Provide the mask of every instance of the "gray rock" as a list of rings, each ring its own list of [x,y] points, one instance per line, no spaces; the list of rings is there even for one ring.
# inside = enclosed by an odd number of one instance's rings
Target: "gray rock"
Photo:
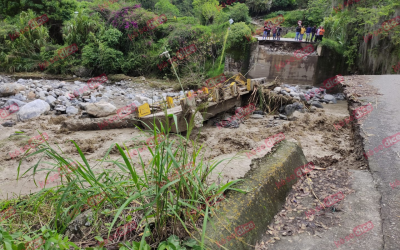
[[[313,106],[314,106],[318,108],[323,108],[322,104],[316,101],[312,101],[311,104]]]
[[[283,115],[284,114],[279,114],[279,118],[282,119],[288,120],[286,119],[288,119],[287,116]]]
[[[65,112],[67,108],[66,106],[61,105],[57,105],[54,109],[61,112]]]
[[[62,96],[63,94],[63,92],[61,90],[57,89],[53,92],[58,96]]]
[[[345,98],[343,94],[341,93],[336,94],[334,95],[337,100],[345,100]]]
[[[282,88],[280,87],[275,87],[273,91],[276,92],[280,92]]]
[[[258,114],[257,114],[250,115],[250,118],[257,119],[262,119],[265,117],[262,115]]]
[[[59,101],[62,102],[69,101],[67,97],[63,95],[60,95],[58,98]]]
[[[116,113],[117,108],[113,105],[109,103],[99,102],[101,103],[90,103],[87,105],[86,106],[86,111],[91,115],[97,117],[105,117]]]
[[[50,105],[44,101],[42,100],[35,100],[29,103],[28,103],[21,108],[20,109],[18,115],[18,120],[23,120],[21,121],[32,119],[38,117],[42,114],[47,113],[50,109]]]
[[[299,103],[300,102],[296,102],[292,104],[295,109],[296,110],[300,110],[304,108],[303,104]]]
[[[58,101],[60,101],[63,105],[67,106],[71,106],[71,104],[66,96],[62,95],[58,97]]]
[[[62,88],[66,85],[64,81],[63,81],[61,82],[60,82],[58,86],[56,87],[60,89]]]
[[[13,121],[6,121],[5,123],[1,124],[2,126],[7,127],[11,127],[17,124]]]
[[[84,232],[86,232],[87,228],[86,226],[90,226],[90,222],[94,220],[93,215],[93,213],[91,209],[88,210],[78,215],[75,219],[71,221],[67,227],[66,234],[69,238],[73,237],[74,235],[78,237],[82,237],[84,236]]]
[[[262,115],[267,114],[265,112],[261,111],[254,111],[253,114],[257,114]]]
[[[54,97],[50,95],[46,97],[45,101],[52,106],[54,106],[56,101],[58,100],[54,98]]]
[[[297,106],[292,104],[288,104],[290,105],[286,105],[285,110],[285,112],[286,116],[291,117],[294,112],[295,111]]]
[[[22,84],[12,83],[7,83],[7,84],[0,86],[0,97],[5,96],[10,96],[18,94],[21,91],[25,90],[25,86],[21,85]]]
[[[324,94],[324,99],[329,101],[333,101],[334,98],[335,100],[335,97],[333,95],[327,94],[325,96]]]
[[[23,102],[16,99],[9,99],[5,104],[5,106],[16,105],[19,107],[21,107],[27,104],[26,102]]]
[[[70,107],[67,107],[66,112],[68,114],[73,115],[78,114],[79,110],[76,108],[72,106],[68,106]]]
[[[22,92],[16,95],[15,96],[14,98],[20,101],[26,101],[26,97],[23,95],[25,91],[20,91]]]
[[[49,85],[45,85],[44,87],[43,85],[43,89],[46,91],[50,91],[54,88],[53,87]]]
[[[86,106],[89,104],[83,103],[80,102],[78,105],[79,108],[83,110],[86,110]]]

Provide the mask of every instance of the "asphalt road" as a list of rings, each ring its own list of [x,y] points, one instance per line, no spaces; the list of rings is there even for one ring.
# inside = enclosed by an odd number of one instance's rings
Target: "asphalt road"
[[[383,242],[383,249],[391,250],[400,249],[400,186],[392,185],[398,180],[400,180],[400,140],[388,147],[383,146],[383,149],[379,150],[379,145],[382,145],[384,139],[397,133],[400,133],[400,75],[382,75],[380,76],[369,76],[372,80],[368,83],[377,88],[382,95],[375,97],[367,97],[363,99],[372,103],[374,110],[367,117],[363,124],[365,143],[364,150],[367,152],[376,148],[378,152],[374,152],[368,159],[371,172],[378,191],[381,195],[381,210]]]

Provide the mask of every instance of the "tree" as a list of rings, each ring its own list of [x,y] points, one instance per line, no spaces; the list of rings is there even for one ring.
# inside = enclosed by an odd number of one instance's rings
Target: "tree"
[[[249,9],[245,4],[239,3],[235,3],[237,4],[233,4],[230,8],[229,6],[230,15],[230,19],[231,18],[236,22],[242,22],[249,23],[250,21],[249,13]]]
[[[244,44],[244,40],[246,36],[251,36],[251,30],[244,22],[240,22],[236,23],[236,21],[231,27],[231,29],[229,33],[227,41],[228,41],[228,49],[233,50],[231,49],[235,49],[242,50],[246,44],[245,42]]]
[[[194,12],[200,17],[202,23],[205,24],[212,24],[215,18],[219,13],[217,7],[219,3],[218,0],[194,0],[193,3]]]
[[[156,10],[160,13],[158,14],[164,14],[174,16],[178,16],[179,14],[179,9],[168,0],[160,0],[155,6]]]
[[[0,14],[10,16],[14,16],[18,14],[23,11],[27,11],[29,9],[33,11],[39,15],[46,14],[49,18],[51,22],[58,21],[62,21],[69,20],[72,16],[73,12],[77,9],[77,4],[75,0],[31,0],[27,1],[17,0],[0,0]]]
[[[275,8],[279,9],[286,8],[290,6],[292,6],[296,4],[296,1],[294,0],[274,0],[272,3],[272,7]]]
[[[172,3],[176,6],[177,6],[179,10],[181,15],[184,16],[189,16],[193,15],[192,0],[172,0]]]
[[[246,3],[246,4],[253,13],[259,13],[264,12],[269,10],[271,6],[272,0],[247,0]]]

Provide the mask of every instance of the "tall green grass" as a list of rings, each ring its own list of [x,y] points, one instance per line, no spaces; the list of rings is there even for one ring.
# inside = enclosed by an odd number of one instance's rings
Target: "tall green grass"
[[[129,153],[130,148],[123,144],[116,143],[110,146],[103,158],[90,163],[79,146],[73,141],[80,158],[74,159],[65,153],[58,147],[51,146],[48,142],[39,146],[37,151],[33,153],[27,151],[18,167],[18,178],[31,174],[35,175],[43,171],[47,172],[46,179],[54,172],[58,172],[60,167],[76,162],[78,167],[68,175],[61,176],[61,185],[53,188],[45,188],[38,192],[23,198],[19,197],[13,201],[17,213],[9,219],[0,233],[19,233],[11,241],[17,244],[26,242],[27,237],[30,239],[41,236],[47,239],[57,238],[66,233],[69,223],[82,213],[92,213],[88,221],[90,230],[77,237],[86,242],[108,238],[116,228],[135,220],[138,225],[137,229],[119,240],[134,240],[144,250],[149,243],[153,248],[173,234],[182,239],[189,236],[195,239],[200,249],[205,249],[205,229],[209,221],[210,203],[214,202],[239,179],[220,186],[215,183],[206,185],[207,178],[222,161],[212,162],[205,161],[201,155],[203,147],[195,140],[190,139],[193,128],[193,116],[187,124],[187,131],[185,136],[170,133],[170,125],[168,121],[158,127],[153,122],[153,127],[141,132],[153,137],[154,148],[147,145],[152,160],[145,162],[140,153],[138,154],[139,164],[135,164]],[[37,155],[40,159],[24,173],[20,173],[21,162],[25,159]],[[89,197],[105,192],[105,199],[91,209],[86,205]],[[118,159],[111,159],[110,152],[117,149],[120,156]],[[165,134],[164,140],[158,141],[157,134]],[[54,233],[43,234],[39,229],[43,228]],[[201,211],[197,208],[204,204],[207,210]],[[202,236],[198,239],[194,236],[196,231]],[[113,166],[115,169],[104,168],[106,164]],[[191,167],[190,171],[185,170],[184,165]],[[190,214],[192,210],[198,211],[195,215]],[[173,115],[173,119],[177,125],[177,117]],[[213,196],[207,203],[206,198]],[[176,178],[170,179],[174,173]],[[64,241],[70,241],[64,236]],[[0,238],[0,243],[5,243]],[[75,243],[78,239],[72,239]]]

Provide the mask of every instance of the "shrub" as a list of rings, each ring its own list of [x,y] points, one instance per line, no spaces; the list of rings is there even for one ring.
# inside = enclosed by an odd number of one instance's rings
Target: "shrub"
[[[289,32],[282,37],[284,38],[295,38],[296,33],[294,32]]]

